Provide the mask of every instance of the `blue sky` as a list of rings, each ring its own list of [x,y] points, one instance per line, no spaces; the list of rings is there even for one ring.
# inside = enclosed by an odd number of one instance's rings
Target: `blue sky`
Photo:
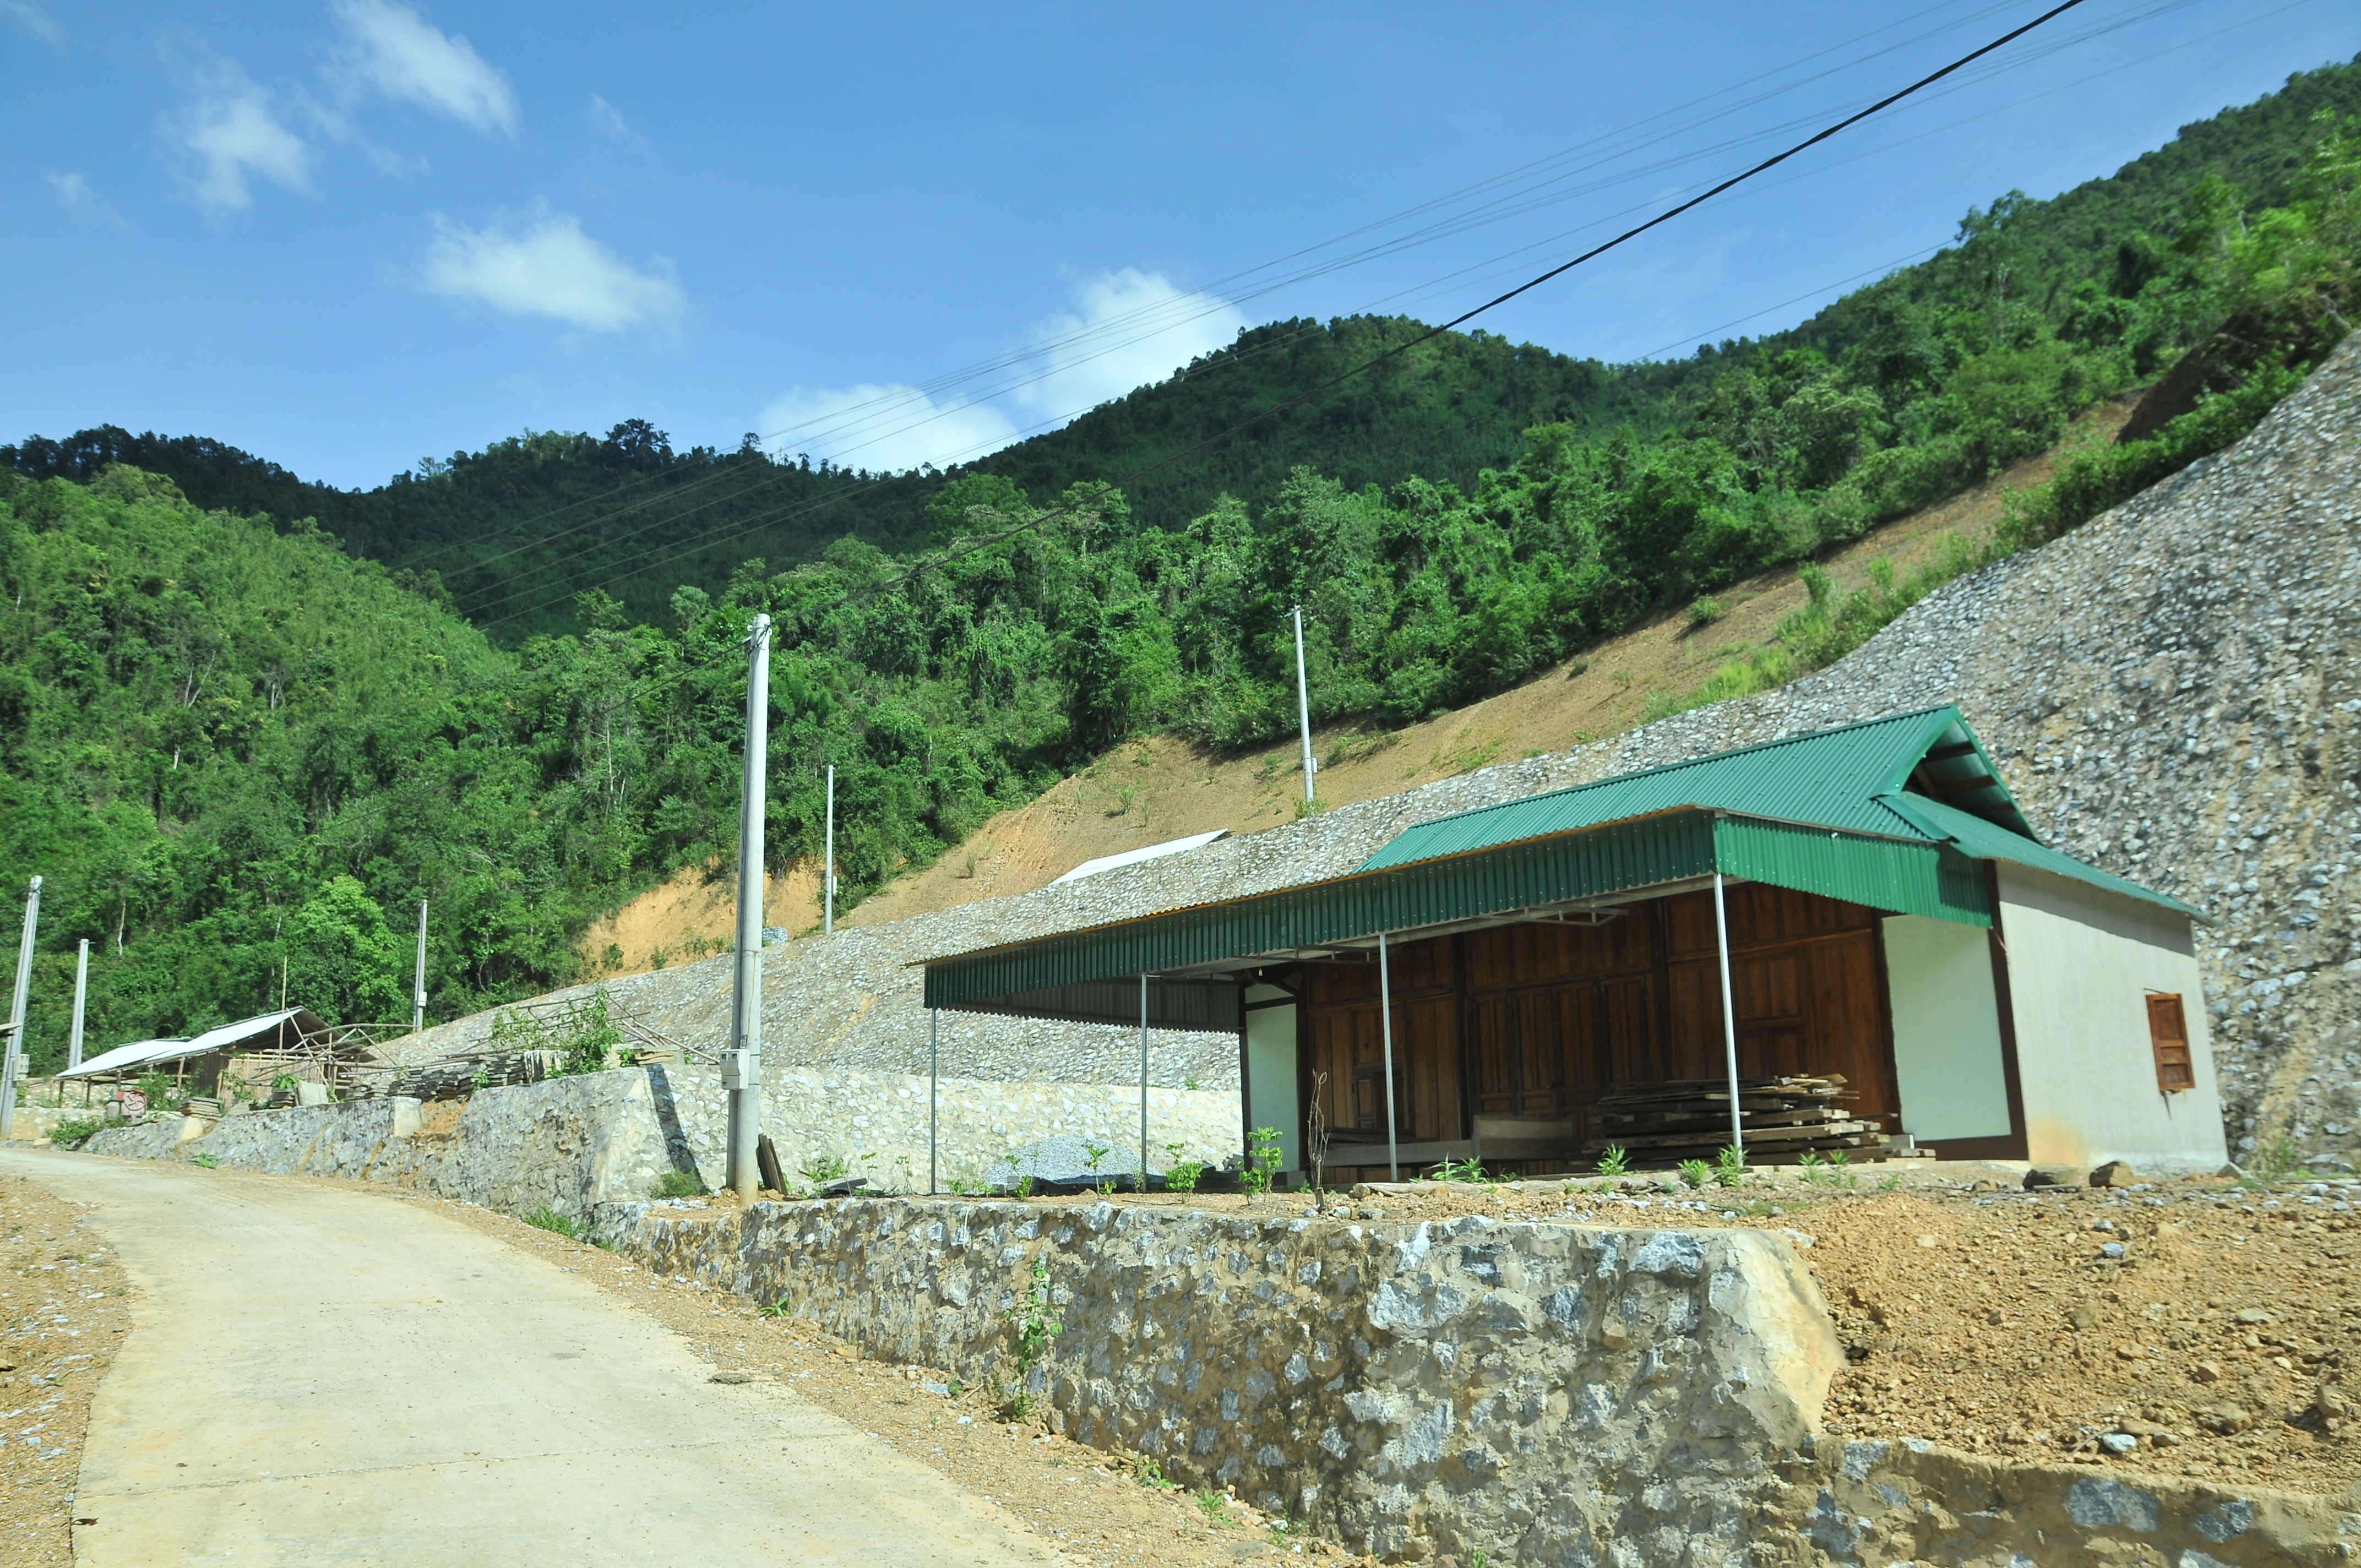
[[[1255,321],[1380,310],[1441,320],[2043,10],[2039,0],[1860,5],[1057,6],[629,6],[609,4],[0,0],[0,276],[13,307],[0,354],[0,441],[103,423],[216,436],[316,478],[353,486],[525,429],[594,429],[643,416],[686,444],[734,445],[741,434],[872,467],[967,456],[1161,376]],[[2090,0],[1974,73],[1485,318],[1489,329],[1563,351],[1624,360],[1790,323],[1850,285],[1949,239],[1964,209],[2015,187],[2043,196],[2114,170],[2191,121],[2270,91],[2291,71],[2361,53],[2361,10],[2347,0]]]

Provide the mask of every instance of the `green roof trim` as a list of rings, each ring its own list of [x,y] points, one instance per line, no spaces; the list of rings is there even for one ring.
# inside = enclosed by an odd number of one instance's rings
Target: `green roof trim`
[[[1887,797],[1886,804],[1930,837],[1953,843],[1961,854],[1982,860],[2004,860],[2165,907],[2203,920],[2202,913],[2178,900],[2048,848],[2029,838],[2007,831],[1967,812],[1910,793]]]

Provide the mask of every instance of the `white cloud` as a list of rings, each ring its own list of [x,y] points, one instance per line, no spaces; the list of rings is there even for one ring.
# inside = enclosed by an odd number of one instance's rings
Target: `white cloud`
[[[676,327],[685,305],[684,296],[660,262],[656,271],[641,271],[582,232],[577,219],[538,203],[519,219],[504,216],[478,230],[437,216],[423,272],[423,283],[431,292],[486,304],[510,314],[546,317],[593,332],[612,332],[642,326],[669,331]]]
[[[976,400],[898,384],[822,390],[796,389],[769,404],[759,418],[766,444],[781,454],[807,453],[856,467],[900,472],[930,462],[941,466],[972,459],[1013,442],[1034,426],[1052,426],[1137,388],[1164,378],[1202,355],[1227,345],[1248,322],[1243,312],[1215,296],[1180,290],[1161,275],[1127,269],[1086,279],[1075,290],[1075,306],[1030,328],[1016,363],[993,375],[996,382],[1019,381],[1002,394]]]
[[[122,219],[114,207],[91,188],[84,176],[78,172],[60,173],[51,171],[46,177],[60,205],[77,217],[95,218],[123,227]]]
[[[617,109],[601,96],[593,94],[590,100],[590,115],[592,123],[614,141],[644,151],[648,148],[645,137],[630,126]]]
[[[372,90],[391,100],[412,104],[443,115],[479,131],[501,130],[514,136],[520,117],[516,99],[504,75],[479,57],[464,37],[445,35],[423,20],[414,9],[388,0],[337,0],[334,9],[346,37],[337,54],[336,71],[351,88]]]
[[[914,386],[864,384],[840,389],[792,389],[765,407],[758,422],[774,450],[783,455],[801,454],[876,472],[903,471],[928,463],[946,465],[999,448],[1016,438],[1017,429],[1009,415],[990,404],[936,400]]]
[[[58,23],[40,7],[27,0],[0,0],[0,15],[11,18],[35,36],[53,45],[63,44],[63,33]]]
[[[1015,391],[1017,401],[1053,418],[1069,417],[1167,378],[1200,356],[1229,345],[1248,322],[1244,313],[1216,296],[1180,290],[1162,275],[1128,269],[1085,279],[1076,291],[1076,309],[1039,323],[1033,331],[1040,378]]]
[[[280,123],[269,97],[233,62],[220,61],[201,78],[199,100],[167,128],[198,159],[200,168],[192,191],[200,206],[214,217],[252,205],[249,180],[256,175],[291,190],[308,192],[314,153],[305,141]]]

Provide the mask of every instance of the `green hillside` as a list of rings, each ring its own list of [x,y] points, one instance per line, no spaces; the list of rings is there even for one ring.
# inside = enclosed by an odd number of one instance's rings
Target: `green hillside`
[[[573,942],[592,915],[676,868],[728,854],[734,828],[743,628],[757,610],[774,616],[770,841],[782,862],[818,848],[821,768],[839,768],[841,875],[853,901],[1127,735],[1170,729],[1223,748],[1268,740],[1293,720],[1288,606],[1305,606],[1315,718],[1393,725],[1493,693],[1660,609],[1820,552],[2050,444],[2092,401],[2162,378],[2134,440],[2084,455],[2023,506],[2007,541],[2037,542],[2245,433],[2345,330],[2361,244],[2361,124],[2297,112],[2361,79],[2340,66],[2057,203],[1996,202],[1938,258],[1848,298],[1795,333],[1669,366],[1609,372],[1476,336],[1444,339],[1336,405],[1308,405],[1224,457],[1229,488],[1110,491],[1100,475],[1317,375],[1404,323],[1356,322],[1257,339],[970,473],[875,483],[740,451],[672,462],[654,431],[520,438],[359,496],[324,490],[218,445],[112,435],[16,448],[0,473],[0,878],[48,877],[31,1053],[56,1059],[74,939],[94,941],[101,1041],[191,1030],[290,993],[348,1020],[399,1014],[407,907],[434,900],[433,1012],[438,1018],[577,977]],[[585,587],[517,647],[460,613],[484,584],[521,604],[575,586],[524,568],[577,558],[591,581],[641,545],[595,505],[520,531],[542,554],[497,563],[502,521],[615,492],[706,549],[709,566]],[[1709,696],[1785,677],[1843,652],[1929,581],[1816,606]],[[780,524],[781,560],[749,559],[691,510],[719,497],[752,521],[773,480],[814,508]],[[423,539],[467,544],[476,565],[426,577]],[[1375,466],[1398,438],[1434,469],[1386,475]]]

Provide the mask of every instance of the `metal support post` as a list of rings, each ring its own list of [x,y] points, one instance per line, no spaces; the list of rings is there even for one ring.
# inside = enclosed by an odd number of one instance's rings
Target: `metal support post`
[[[761,1123],[761,1079],[764,799],[767,751],[769,616],[756,615],[746,641],[749,665],[741,802],[732,1024],[730,1053],[724,1063],[723,1084],[729,1094],[727,1185],[751,1204],[759,1191],[758,1145]]]
[[[12,1133],[17,1080],[21,1074],[24,1053],[25,1028],[38,916],[39,900],[43,879],[37,874],[29,880],[9,1020],[16,1026],[0,1050],[0,1138],[6,1138]]]
[[[1301,610],[1299,604],[1292,610],[1304,797],[1307,806],[1316,801],[1314,778],[1318,765],[1312,752],[1308,707],[1308,688],[1305,662]]]
[[[1378,939],[1381,1003],[1381,1035],[1383,1043],[1385,1097],[1389,1150],[1389,1179],[1399,1182],[1398,1128],[1395,1098],[1388,938],[1380,931]]]
[[[939,1009],[929,1008],[929,1179],[928,1192],[930,1196],[939,1192]]]
[[[79,1068],[82,1063],[88,961],[90,944],[86,938],[79,942],[75,992],[71,1017],[67,1066],[68,1070]]]
[[[423,1031],[427,995],[425,978],[428,908],[428,901],[422,899],[420,904],[414,977],[412,1034]]]
[[[1144,972],[1140,977],[1140,1021],[1139,1042],[1140,1077],[1140,1120],[1138,1190],[1144,1194],[1148,1190],[1148,976]]]
[[[1722,1014],[1724,1026],[1728,1082],[1730,1091],[1732,1144],[1742,1160],[1744,1151],[1738,1053],[1730,960],[1730,948],[1722,872],[1716,871],[1714,881],[1714,903],[1716,914]]]
[[[824,867],[824,934],[832,934],[833,917],[833,900],[836,888],[836,878],[833,867],[833,822],[834,769],[832,764],[827,767]]]

